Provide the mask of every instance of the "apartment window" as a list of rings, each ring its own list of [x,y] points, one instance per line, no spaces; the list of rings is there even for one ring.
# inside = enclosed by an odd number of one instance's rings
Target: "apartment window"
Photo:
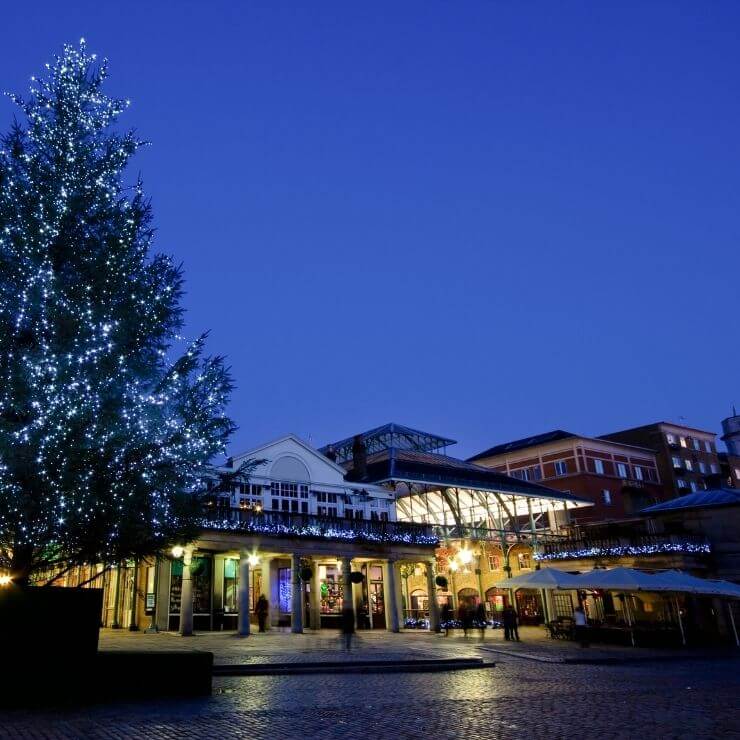
[[[488,558],[489,570],[494,571],[499,571],[501,568],[501,561],[500,556],[496,555],[489,555]]]
[[[520,570],[531,569],[531,557],[529,553],[518,553],[517,557],[518,559],[518,565]]]
[[[611,505],[612,501],[611,496],[611,492],[607,489],[603,489],[602,492],[602,500],[605,506],[606,505]]]
[[[709,441],[705,441],[705,448],[706,452],[711,453],[713,452],[712,446],[710,442]]]
[[[692,480],[691,482],[690,480],[690,487],[692,492],[696,492],[698,489],[697,483],[696,482]]]
[[[678,489],[679,488],[686,488],[687,486],[687,482],[683,479],[679,479],[677,482]]]
[[[617,463],[617,472],[618,476],[622,478],[626,478],[628,477],[627,466],[623,463]]]
[[[595,472],[598,474],[603,475],[604,473],[604,466],[603,461],[599,459],[595,459],[594,462]]]
[[[711,465],[711,472],[714,474],[718,474],[719,472],[719,467],[717,464],[713,463]]]
[[[676,444],[676,437],[674,434],[668,433],[666,435],[667,443],[670,445]]]
[[[682,466],[682,461],[680,457],[676,456],[672,456],[672,463],[674,468],[681,468]]]
[[[555,464],[555,469],[556,475],[560,476],[568,474],[567,461],[556,461]]]
[[[705,474],[707,469],[706,465],[703,461],[698,463],[699,472],[703,474]]]
[[[634,466],[634,470],[635,478],[640,481],[644,480],[644,476],[642,467],[638,466]]]
[[[693,471],[693,464],[691,460],[689,459],[688,458],[685,462],[685,466],[687,470],[692,471]]]
[[[735,468],[734,471],[735,477],[740,480],[740,468]]]
[[[680,444],[683,448],[687,447],[687,440],[685,437],[682,436],[679,438]]]
[[[693,440],[693,446],[695,450],[700,451],[701,449],[701,445],[699,440],[695,438]]]

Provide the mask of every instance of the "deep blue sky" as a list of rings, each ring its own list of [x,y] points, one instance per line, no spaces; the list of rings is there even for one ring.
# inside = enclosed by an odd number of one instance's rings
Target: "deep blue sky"
[[[154,143],[134,161],[154,202],[158,249],[172,253],[186,264],[188,331],[211,329],[210,350],[228,355],[238,385],[231,410],[239,426],[234,452],[291,430],[319,444],[392,420],[457,438],[459,454],[557,427],[592,435],[663,418],[717,431],[733,400],[740,405],[740,44],[740,5],[734,2],[537,3],[343,2],[95,2],[39,0],[3,8],[0,26],[0,88],[22,92],[62,44],[86,37],[90,49],[111,58],[110,92],[134,101],[121,122]],[[1,101],[0,128],[7,129],[13,106]]]

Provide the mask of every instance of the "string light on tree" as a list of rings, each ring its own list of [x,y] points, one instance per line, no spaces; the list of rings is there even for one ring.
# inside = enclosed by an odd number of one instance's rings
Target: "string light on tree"
[[[129,103],[104,94],[108,63],[98,63],[82,39],[77,47],[67,45],[42,78],[33,78],[30,98],[12,97],[26,115],[26,127],[16,123],[0,142],[0,565],[23,583],[35,572],[64,563],[117,562],[189,540],[196,531],[197,493],[203,489],[210,458],[222,450],[234,427],[225,410],[232,384],[221,358],[204,357],[204,336],[175,353],[182,324],[182,272],[168,256],[150,253],[153,237],[150,206],[140,180],[127,187],[122,178],[130,159],[143,144],[132,132],[117,133],[114,125]]]

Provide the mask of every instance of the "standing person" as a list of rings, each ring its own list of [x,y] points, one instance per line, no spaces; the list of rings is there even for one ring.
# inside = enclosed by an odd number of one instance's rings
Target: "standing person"
[[[588,634],[588,621],[583,607],[580,605],[574,609],[574,616],[575,636],[582,648],[589,647]]]
[[[458,619],[461,623],[464,631],[464,636],[467,637],[468,627],[468,617],[467,615],[468,609],[467,605],[464,600],[461,600],[458,609]]]
[[[450,624],[453,618],[453,612],[451,607],[449,603],[445,603],[442,608],[441,613],[441,625],[444,629],[445,637],[449,635]]]
[[[503,617],[505,633],[505,639],[516,641],[520,641],[518,630],[518,616],[513,607],[510,605],[504,609]]]
[[[351,648],[352,640],[355,630],[354,610],[350,607],[345,607],[342,612],[341,627],[344,640],[345,650],[349,651]]]
[[[480,639],[483,640],[485,639],[485,632],[487,625],[487,615],[485,605],[485,603],[481,600],[478,604],[476,611],[476,618],[480,632]]]
[[[269,611],[269,603],[265,595],[261,594],[257,602],[255,609],[258,621],[259,632],[263,633],[266,632],[266,624]]]

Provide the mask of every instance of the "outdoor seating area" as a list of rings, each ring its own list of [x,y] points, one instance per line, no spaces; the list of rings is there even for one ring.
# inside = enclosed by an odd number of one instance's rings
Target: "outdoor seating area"
[[[517,577],[504,579],[496,584],[499,589],[509,589],[513,595],[519,589],[540,589],[544,596],[547,615],[544,627],[549,638],[555,640],[576,640],[576,612],[580,609],[589,642],[640,647],[661,647],[729,643],[740,646],[735,618],[736,605],[740,597],[740,586],[727,582],[700,578],[675,570],[652,573],[630,568],[618,567],[609,569],[595,569],[586,573],[569,573],[552,568],[543,568]],[[563,610],[563,601],[553,599],[553,592],[569,592],[572,614],[556,613],[554,609]]]

